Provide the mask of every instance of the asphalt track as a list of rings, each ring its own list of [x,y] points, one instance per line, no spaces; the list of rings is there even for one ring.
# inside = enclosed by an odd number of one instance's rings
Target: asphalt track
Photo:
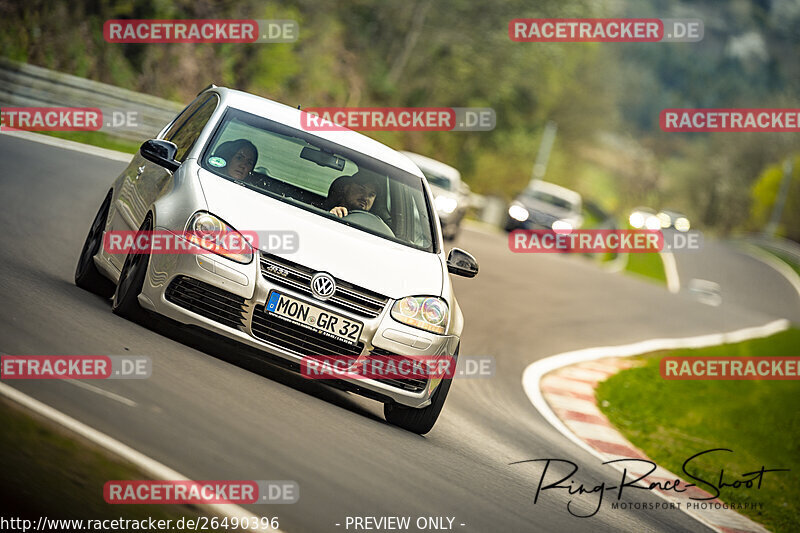
[[[664,510],[611,510],[610,497],[592,518],[574,518],[567,511],[567,491],[549,491],[533,504],[541,469],[536,463],[509,465],[525,459],[564,458],[581,465],[576,479],[589,487],[602,482],[617,484],[619,475],[554,431],[530,404],[521,387],[521,373],[530,362],[555,353],[592,346],[628,343],[649,338],[696,335],[760,325],[783,315],[769,313],[769,300],[753,306],[725,304],[715,308],[698,302],[685,292],[673,296],[663,287],[618,274],[610,274],[581,259],[554,255],[511,254],[504,237],[465,229],[457,243],[477,256],[482,270],[476,279],[455,278],[456,290],[467,321],[461,355],[492,354],[497,360],[497,375],[490,379],[459,380],[454,384],[438,424],[423,438],[384,423],[380,404],[343,393],[266,364],[254,353],[213,337],[175,330],[159,320],[145,328],[111,314],[110,303],[75,287],[72,278],[80,247],[96,210],[122,163],[0,134],[0,198],[4,199],[0,216],[0,352],[4,354],[126,354],[151,356],[154,365],[151,379],[92,382],[96,386],[130,401],[125,402],[61,381],[5,382],[194,479],[249,479],[296,480],[300,485],[300,501],[294,505],[247,506],[255,514],[279,517],[282,531],[345,531],[346,516],[412,516],[453,516],[455,531],[704,531],[708,530],[681,512]],[[767,300],[777,293],[796,299],[781,276],[764,266],[757,284],[766,288],[751,297]],[[627,502],[661,502],[657,496],[638,490],[624,493]],[[573,502],[573,512],[588,513],[594,508],[594,497]]]

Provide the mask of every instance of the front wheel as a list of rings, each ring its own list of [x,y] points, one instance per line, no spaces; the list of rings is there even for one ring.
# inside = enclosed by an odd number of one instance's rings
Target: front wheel
[[[384,405],[384,412],[386,420],[391,424],[399,427],[408,431],[422,435],[428,433],[434,426],[438,418],[443,406],[452,382],[452,378],[444,378],[437,388],[432,397],[431,404],[423,408],[415,408],[404,406],[394,403],[389,403]]]
[[[133,249],[128,253],[113,297],[112,310],[115,314],[139,323],[148,314],[141,307],[138,301],[138,296],[142,290],[149,261],[150,252],[149,247],[147,250]],[[150,215],[147,216],[133,241],[138,242],[138,236],[144,232],[149,232],[152,228],[152,221]]]
[[[399,427],[408,431],[422,435],[428,433],[434,426],[440,414],[452,383],[452,378],[443,378],[433,395],[430,404],[423,408],[413,408],[394,403],[388,403],[384,405],[384,414],[387,421],[391,424]],[[459,353],[460,346],[456,349],[455,356]]]
[[[97,213],[85,240],[77,265],[74,278],[75,284],[79,287],[106,298],[110,297],[114,292],[114,284],[100,272],[94,262],[94,257],[100,249],[104,230],[111,203],[111,193],[109,193]]]

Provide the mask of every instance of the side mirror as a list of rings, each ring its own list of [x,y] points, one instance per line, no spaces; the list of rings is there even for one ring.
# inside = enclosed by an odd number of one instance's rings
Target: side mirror
[[[143,157],[149,161],[153,162],[171,171],[175,171],[180,167],[181,163],[175,160],[178,148],[173,142],[162,140],[152,139],[143,143],[140,148],[140,152]]]
[[[477,260],[470,253],[458,248],[452,248],[448,256],[447,263],[448,271],[453,274],[465,277],[472,278],[478,274],[479,268]]]

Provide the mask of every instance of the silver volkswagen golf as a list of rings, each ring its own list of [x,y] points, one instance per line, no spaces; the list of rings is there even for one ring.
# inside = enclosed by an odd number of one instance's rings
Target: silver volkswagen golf
[[[406,156],[352,130],[306,131],[301,111],[248,93],[210,86],[153,139],[146,142],[111,187],[92,224],[76,267],[76,285],[112,299],[113,312],[137,321],[151,311],[190,326],[196,326],[259,349],[296,369],[310,356],[349,358],[349,369],[366,368],[355,363],[379,357],[414,361],[457,358],[464,323],[448,273],[474,278],[479,268],[473,256],[455,248],[445,257],[440,227],[424,175]],[[328,383],[382,402],[387,422],[423,435],[434,426],[450,388],[452,374],[433,373],[405,379],[349,373]],[[200,253],[155,253],[155,235],[170,235]],[[125,234],[154,236],[121,253],[108,245],[109,236]],[[242,235],[245,244],[236,250],[196,235]],[[295,246],[274,248],[251,236],[290,235]]]

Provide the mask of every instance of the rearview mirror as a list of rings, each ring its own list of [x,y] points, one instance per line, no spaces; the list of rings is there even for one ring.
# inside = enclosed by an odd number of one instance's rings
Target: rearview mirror
[[[458,248],[452,248],[448,256],[447,261],[448,272],[457,275],[469,278],[473,278],[478,274],[479,268],[477,260],[470,253]]]
[[[344,169],[345,163],[345,159],[337,155],[310,147],[304,147],[301,151],[300,158],[311,161],[320,166],[323,166],[335,169],[340,171]]]
[[[171,171],[175,171],[180,167],[181,163],[175,160],[178,148],[175,144],[169,141],[154,139],[143,142],[140,151],[142,157],[163,167]]]

